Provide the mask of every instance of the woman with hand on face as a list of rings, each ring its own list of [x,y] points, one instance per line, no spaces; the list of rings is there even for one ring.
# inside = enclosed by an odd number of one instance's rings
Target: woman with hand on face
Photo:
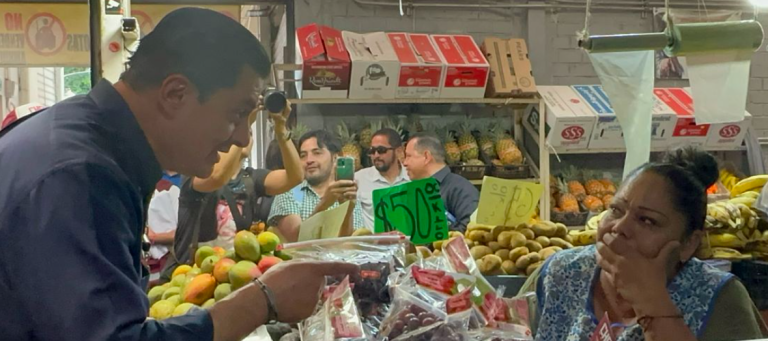
[[[597,245],[560,252],[549,258],[541,268],[531,276],[521,292],[535,291],[537,297],[536,340],[589,340],[601,320],[607,315],[617,340],[739,340],[760,338],[766,335],[766,328],[743,285],[733,275],[718,270],[693,257],[703,235],[707,201],[705,190],[718,179],[717,163],[711,155],[691,148],[676,150],[665,156],[662,162],[645,164],[630,174],[622,185],[609,207],[610,212],[600,222]]]

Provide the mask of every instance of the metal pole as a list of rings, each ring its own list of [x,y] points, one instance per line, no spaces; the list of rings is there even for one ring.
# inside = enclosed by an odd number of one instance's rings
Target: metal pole
[[[102,13],[102,9],[101,0],[89,0],[88,3],[89,7],[90,33],[90,52],[91,74],[91,84],[94,88],[101,79],[102,77],[101,49],[101,35]]]
[[[284,49],[284,62],[287,64],[295,64],[296,49],[295,32],[296,27],[295,16],[295,5],[294,0],[285,0],[286,32],[286,45]],[[298,119],[298,106],[294,103],[292,106],[293,115],[291,115],[288,123],[288,127],[295,127]],[[285,89],[289,98],[298,98],[298,94],[295,85],[297,83],[291,83]],[[295,75],[294,71],[286,71],[286,79],[295,79]]]

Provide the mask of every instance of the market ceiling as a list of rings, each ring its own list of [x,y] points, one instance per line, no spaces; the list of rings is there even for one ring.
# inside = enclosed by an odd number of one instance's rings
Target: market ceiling
[[[184,5],[198,5],[202,4],[209,5],[234,5],[239,4],[243,5],[264,4],[283,5],[293,0],[210,0],[131,0],[131,3],[138,4],[161,4]],[[0,0],[0,3],[78,3],[87,4],[88,0]]]

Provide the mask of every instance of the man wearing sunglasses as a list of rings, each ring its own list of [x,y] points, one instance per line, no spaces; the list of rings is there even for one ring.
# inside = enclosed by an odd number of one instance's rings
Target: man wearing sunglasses
[[[410,181],[407,172],[396,156],[403,152],[402,140],[399,134],[394,130],[390,128],[384,128],[375,132],[371,141],[371,146],[367,152],[374,166],[356,172],[355,177],[358,188],[357,197],[362,209],[364,223],[366,228],[373,229],[374,225],[373,198],[373,191],[379,189],[386,188],[402,184]]]

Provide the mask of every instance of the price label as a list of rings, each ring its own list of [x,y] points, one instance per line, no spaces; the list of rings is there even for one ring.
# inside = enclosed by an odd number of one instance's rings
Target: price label
[[[478,208],[476,221],[480,224],[490,225],[495,226],[499,225],[510,226],[515,226],[528,221],[532,216],[542,193],[542,185],[525,181],[509,180],[486,176],[483,181]]]
[[[376,233],[399,231],[409,237],[413,244],[426,244],[446,239],[448,235],[448,228],[444,204],[440,195],[439,183],[433,178],[427,178],[396,186],[373,191],[373,199],[375,215],[374,228]]]

